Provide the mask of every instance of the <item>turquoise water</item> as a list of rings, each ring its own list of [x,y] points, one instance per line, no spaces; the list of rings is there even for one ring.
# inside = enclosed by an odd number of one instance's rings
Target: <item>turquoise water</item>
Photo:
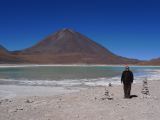
[[[42,66],[36,67],[38,66],[35,66],[31,67],[1,67],[0,70],[0,84],[5,84],[26,85],[47,86],[92,86],[105,85],[109,83],[110,82],[115,84],[119,84],[122,71],[124,70],[124,67],[108,66]],[[160,67],[130,67],[133,72],[135,77],[135,81],[139,81],[144,79],[146,78],[149,80],[160,80]]]

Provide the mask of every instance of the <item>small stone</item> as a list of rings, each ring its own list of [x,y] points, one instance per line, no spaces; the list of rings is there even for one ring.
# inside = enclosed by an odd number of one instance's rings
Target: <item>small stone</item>
[[[26,100],[26,103],[32,103],[34,102],[30,100]]]
[[[110,83],[107,85],[110,87],[112,87],[112,84]]]
[[[13,111],[16,112],[17,112],[17,110]]]
[[[106,100],[106,98],[101,98],[102,100]]]
[[[17,108],[16,111],[21,110],[25,110],[22,108]]]
[[[109,97],[108,100],[113,100],[113,98],[111,97]]]

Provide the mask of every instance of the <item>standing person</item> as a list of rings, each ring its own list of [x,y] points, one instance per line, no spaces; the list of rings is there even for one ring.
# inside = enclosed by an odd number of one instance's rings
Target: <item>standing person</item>
[[[132,85],[134,77],[132,72],[129,68],[129,66],[126,66],[125,69],[122,74],[121,79],[121,83],[123,83],[124,94],[124,98],[130,98],[131,85]]]

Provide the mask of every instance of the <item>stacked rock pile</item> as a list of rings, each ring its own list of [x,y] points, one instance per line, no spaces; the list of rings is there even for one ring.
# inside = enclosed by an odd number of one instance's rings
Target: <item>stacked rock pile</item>
[[[147,77],[144,81],[143,79],[143,85],[141,93],[143,94],[143,98],[151,97],[150,96],[150,94],[148,84]]]
[[[105,89],[104,98],[103,96],[102,100],[107,100],[105,99],[112,100],[113,100],[113,93],[112,95],[106,87]],[[110,82],[108,86],[111,87],[112,87],[112,84]]]

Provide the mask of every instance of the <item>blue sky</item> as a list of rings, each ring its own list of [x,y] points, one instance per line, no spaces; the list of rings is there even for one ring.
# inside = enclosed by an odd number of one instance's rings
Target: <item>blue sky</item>
[[[157,0],[0,0],[0,43],[8,49],[11,50],[17,50],[29,47],[33,45],[47,36],[53,33],[62,28],[70,28],[75,30],[87,36],[93,40],[101,44],[116,54],[126,57],[139,59],[146,60],[158,57],[160,57],[159,47],[160,45],[160,2]]]

